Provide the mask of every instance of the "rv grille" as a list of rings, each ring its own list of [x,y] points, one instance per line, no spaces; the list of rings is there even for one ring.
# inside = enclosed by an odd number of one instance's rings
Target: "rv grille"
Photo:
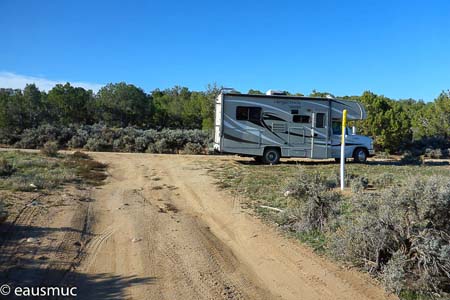
[[[286,124],[272,124],[272,131],[274,132],[278,132],[283,133],[287,131],[286,126]]]

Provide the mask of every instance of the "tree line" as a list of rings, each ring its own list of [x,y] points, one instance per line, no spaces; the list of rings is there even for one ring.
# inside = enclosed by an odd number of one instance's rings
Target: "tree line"
[[[209,85],[206,90],[201,92],[191,91],[187,88],[177,86],[171,89],[161,90],[157,89],[148,94],[138,87],[123,82],[105,85],[97,93],[80,87],[75,87],[69,84],[58,84],[48,92],[38,90],[35,84],[28,84],[23,90],[17,89],[0,89],[0,128],[9,130],[13,132],[20,132],[28,128],[34,128],[44,124],[67,126],[68,125],[88,125],[100,123],[113,127],[120,127],[135,126],[141,128],[151,128],[160,129],[164,128],[205,129],[212,128],[213,124],[214,99],[221,90],[215,85]]]
[[[121,128],[131,126],[144,129],[213,129],[214,113],[214,100],[221,88],[214,84],[208,86],[205,91],[192,91],[185,87],[176,86],[172,88],[163,90],[157,89],[149,93],[134,85],[121,82],[107,85],[96,92],[67,84],[58,84],[47,92],[39,90],[34,84],[29,84],[23,89],[0,89],[0,130],[2,135],[21,134],[25,129],[34,128],[47,124],[60,126],[89,125],[100,123],[106,126]],[[434,101],[428,102],[413,99],[395,100],[367,91],[359,96],[345,96],[337,98],[360,101],[366,106],[368,118],[356,124],[361,134],[373,137],[377,148],[394,153],[403,151],[416,146],[447,147],[450,135],[450,91],[442,92]],[[313,90],[309,96],[322,97],[332,94]],[[261,91],[250,89],[248,94],[262,94]],[[292,95],[302,96],[301,92]]]

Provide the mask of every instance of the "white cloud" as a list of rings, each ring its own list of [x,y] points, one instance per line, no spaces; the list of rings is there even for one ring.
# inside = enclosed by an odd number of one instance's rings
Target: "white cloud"
[[[29,76],[17,74],[10,72],[0,72],[0,88],[4,88],[23,89],[26,84],[30,84],[34,83],[40,90],[50,91],[56,84],[64,84],[69,81],[59,80],[51,80],[46,78]],[[90,89],[96,92],[104,85],[102,84],[83,82],[70,82],[71,86],[82,87],[86,89]]]

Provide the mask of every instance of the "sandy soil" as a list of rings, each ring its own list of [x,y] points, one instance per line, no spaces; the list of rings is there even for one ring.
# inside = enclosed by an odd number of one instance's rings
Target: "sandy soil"
[[[103,153],[91,153],[95,159],[108,164],[109,177],[104,185],[89,191],[89,201],[83,201],[74,206],[68,206],[65,213],[60,215],[53,213],[54,219],[47,222],[51,228],[71,228],[58,234],[61,251],[53,251],[46,262],[39,265],[34,269],[44,270],[61,284],[78,286],[79,299],[297,299],[388,299],[383,290],[366,275],[339,267],[296,242],[283,237],[274,229],[242,210],[238,201],[224,192],[217,189],[212,178],[208,176],[200,161],[211,159],[229,160],[233,158],[197,156]],[[41,246],[28,258],[39,262]],[[0,249],[4,249],[16,239],[11,238]],[[14,274],[15,267],[8,270]]]

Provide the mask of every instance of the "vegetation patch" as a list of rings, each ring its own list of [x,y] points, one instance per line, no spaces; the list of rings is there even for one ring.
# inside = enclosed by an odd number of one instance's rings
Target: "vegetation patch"
[[[49,157],[56,157],[58,153],[58,146],[57,142],[51,141],[47,141],[40,150],[41,154],[42,154]]]
[[[91,151],[139,152],[158,153],[171,153],[204,154],[208,146],[211,142],[211,135],[209,132],[200,130],[192,130],[166,129],[159,131],[151,129],[145,130],[132,127],[120,128],[108,127],[101,124],[74,126],[62,127],[45,124],[36,128],[26,129],[23,133],[14,135],[16,142],[12,145],[17,148],[34,149],[41,149],[41,153],[47,156],[56,156],[57,152],[59,148],[70,148],[83,149]]]
[[[2,157],[0,160],[0,177],[7,177],[13,174],[15,170],[14,166],[7,160],[6,159]]]
[[[226,189],[239,198],[242,204],[250,207],[265,220],[276,224],[292,236],[309,245],[317,251],[360,267],[379,279],[389,291],[397,294],[403,299],[431,299],[438,296],[448,297],[450,290],[450,229],[448,221],[450,217],[450,179],[449,166],[445,164],[434,164],[406,165],[395,162],[389,163],[347,164],[346,186],[351,190],[341,193],[337,190],[339,165],[331,163],[302,162],[302,166],[283,164],[276,166],[264,166],[243,162],[208,162],[209,173],[215,177],[219,187]]]
[[[79,155],[59,155],[55,157],[49,157],[41,154],[33,153],[27,153],[14,151],[8,152],[0,152],[0,170],[2,170],[2,179],[0,182],[0,189],[7,190],[22,191],[50,190],[60,187],[66,183],[77,182],[84,182],[97,184],[106,178],[105,169],[105,165],[95,161],[90,158],[79,158]]]

